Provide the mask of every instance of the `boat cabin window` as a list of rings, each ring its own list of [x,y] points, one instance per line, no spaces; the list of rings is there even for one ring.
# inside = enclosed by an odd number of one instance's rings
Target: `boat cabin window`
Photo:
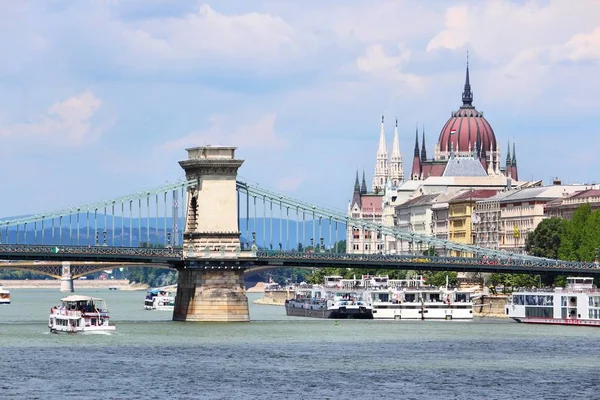
[[[456,293],[455,297],[455,301],[458,302],[468,302],[469,300],[469,293]]]
[[[406,302],[413,302],[417,301],[417,295],[414,293],[407,293],[406,292],[405,297]]]
[[[339,286],[340,283],[343,278],[342,276],[325,276],[325,285],[328,287],[334,287]]]

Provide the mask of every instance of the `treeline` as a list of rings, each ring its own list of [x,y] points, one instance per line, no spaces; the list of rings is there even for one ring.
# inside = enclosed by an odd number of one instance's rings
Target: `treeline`
[[[594,262],[598,260],[600,248],[600,210],[592,211],[590,204],[585,204],[577,208],[570,220],[554,217],[543,220],[526,239],[525,249],[528,254],[536,256],[567,261]],[[566,280],[566,276],[554,274],[528,275],[518,274],[491,274],[492,283],[516,287],[539,286],[537,285],[564,287]],[[596,284],[600,283],[595,279]]]

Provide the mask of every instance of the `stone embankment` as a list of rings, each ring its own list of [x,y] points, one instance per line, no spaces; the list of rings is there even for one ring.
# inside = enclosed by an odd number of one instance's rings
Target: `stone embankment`
[[[287,299],[293,299],[295,296],[295,290],[270,290],[264,292],[264,297],[254,301],[255,304],[268,305],[284,305]]]
[[[131,283],[127,280],[75,280],[74,285],[75,289],[81,289],[104,288],[114,287],[120,290],[147,290],[148,284]],[[60,289],[60,280],[50,279],[52,280],[0,280],[0,285],[7,289]]]
[[[481,295],[481,297],[475,299],[473,308],[474,316],[479,317],[502,318],[507,318],[505,311],[505,307],[507,300],[507,295]]]

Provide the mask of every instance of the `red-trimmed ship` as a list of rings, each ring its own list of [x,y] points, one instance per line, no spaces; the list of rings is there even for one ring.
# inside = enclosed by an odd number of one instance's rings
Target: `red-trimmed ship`
[[[594,286],[592,277],[568,277],[566,288],[544,289],[534,289],[515,292],[509,297],[506,307],[506,314],[518,322],[540,324],[574,325],[583,326],[595,326],[600,327],[600,290]]]

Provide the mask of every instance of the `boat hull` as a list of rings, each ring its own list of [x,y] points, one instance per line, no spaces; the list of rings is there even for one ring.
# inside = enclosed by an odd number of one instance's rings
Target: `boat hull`
[[[538,324],[561,325],[589,326],[592,327],[600,327],[600,320],[569,319],[545,318],[530,318],[512,317],[512,319],[516,321],[521,323]]]
[[[291,316],[316,318],[329,319],[374,319],[371,310],[357,309],[315,309],[286,306],[286,316]]]
[[[90,327],[86,327],[82,329],[67,329],[70,327],[64,327],[60,326],[50,327],[50,332],[58,334],[59,333],[65,333],[70,334],[81,333],[85,334],[86,333],[110,332],[116,331],[116,326],[112,325],[107,326],[102,326],[96,327],[92,326]]]

